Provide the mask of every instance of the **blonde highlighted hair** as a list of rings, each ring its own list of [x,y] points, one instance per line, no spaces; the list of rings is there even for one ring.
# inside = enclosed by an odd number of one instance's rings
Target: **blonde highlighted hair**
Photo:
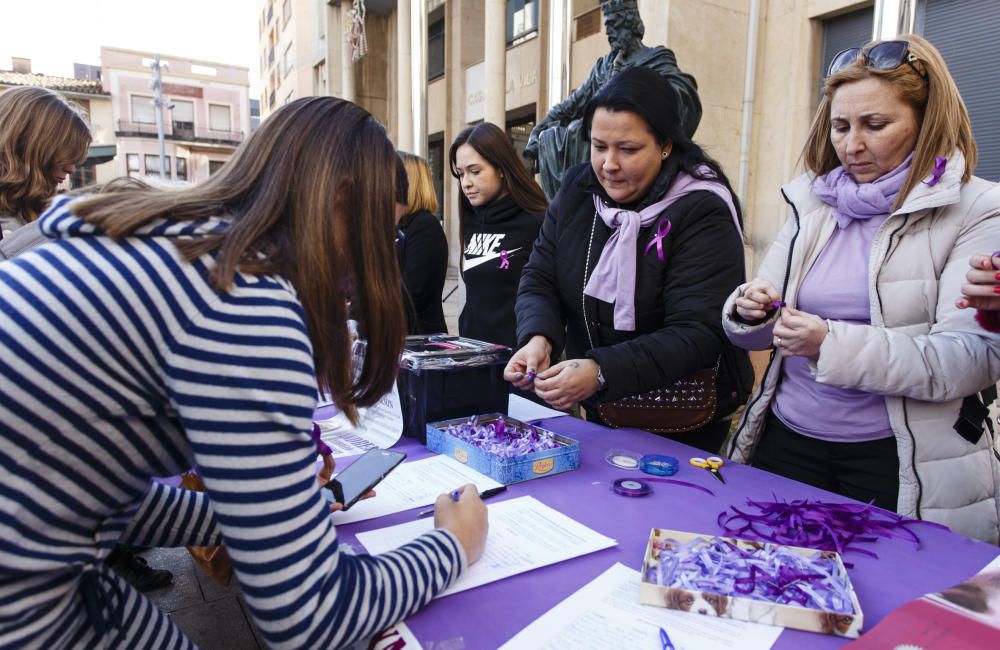
[[[38,87],[14,87],[0,94],[0,214],[10,214],[29,222],[37,219],[54,193],[58,184],[53,171],[72,164],[80,164],[85,160],[91,140],[90,130],[79,108],[54,91]]]
[[[913,107],[919,122],[918,135],[909,173],[898,195],[893,209],[897,209],[920,181],[931,174],[937,156],[949,157],[957,149],[965,158],[966,167],[961,181],[966,183],[973,174],[977,161],[977,150],[966,106],[942,56],[936,48],[919,35],[901,35],[898,40],[907,40],[909,51],[918,59],[913,65],[926,71],[926,79],[905,62],[890,71],[868,68],[861,58],[843,67],[825,80],[822,99],[815,114],[802,154],[806,169],[820,176],[841,165],[830,139],[831,127],[830,109],[833,97],[840,86],[868,78],[883,79],[894,88],[899,98]],[[862,49],[866,51],[880,41],[872,41]]]
[[[438,201],[432,178],[431,171],[428,164],[424,159],[409,152],[397,151],[399,156],[403,162],[408,180],[407,204],[408,208],[406,216],[421,211],[426,211],[432,213],[436,213],[438,209]]]
[[[237,272],[286,275],[298,292],[312,345],[316,374],[343,412],[356,421],[357,407],[372,405],[394,385],[405,331],[393,218],[397,157],[384,129],[371,114],[349,101],[331,97],[306,97],[287,103],[271,115],[238,149],[222,169],[200,185],[176,189],[143,189],[99,195],[73,203],[73,212],[114,238],[122,238],[155,218],[193,221],[224,214],[232,220],[227,230],[176,244],[188,260],[210,252],[216,258],[211,280],[220,292],[229,289]],[[351,313],[368,345],[359,377],[352,373],[351,337],[347,328],[349,299]]]

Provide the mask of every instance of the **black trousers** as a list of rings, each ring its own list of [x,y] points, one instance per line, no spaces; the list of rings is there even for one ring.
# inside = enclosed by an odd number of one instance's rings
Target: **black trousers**
[[[802,435],[787,427],[773,412],[769,412],[762,437],[753,456],[752,466],[866,503],[873,501],[876,506],[892,511],[896,510],[899,485],[899,462],[895,438],[853,443],[840,443],[821,440]]]

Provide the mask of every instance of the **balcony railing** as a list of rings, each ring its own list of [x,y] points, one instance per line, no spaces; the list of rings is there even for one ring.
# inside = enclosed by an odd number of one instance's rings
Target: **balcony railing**
[[[167,139],[178,141],[194,142],[199,143],[236,145],[243,141],[245,134],[241,131],[221,131],[203,128],[187,127],[173,129],[171,123],[166,123],[164,127],[164,134]],[[144,137],[157,137],[157,127],[155,123],[137,122],[118,120],[116,136],[131,137],[137,136]]]

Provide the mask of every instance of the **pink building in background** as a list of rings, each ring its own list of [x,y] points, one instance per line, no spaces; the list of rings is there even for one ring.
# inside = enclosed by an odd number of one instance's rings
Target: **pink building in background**
[[[168,178],[179,181],[199,182],[207,178],[226,162],[251,129],[248,68],[196,60],[161,54],[161,63],[169,63],[169,69],[163,72],[164,124]],[[101,47],[101,83],[112,99],[112,115],[117,143],[116,176],[159,176],[160,170],[157,118],[151,87],[153,53]]]

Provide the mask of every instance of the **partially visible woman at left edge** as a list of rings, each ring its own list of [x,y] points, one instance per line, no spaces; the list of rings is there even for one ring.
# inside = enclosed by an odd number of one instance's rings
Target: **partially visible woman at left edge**
[[[315,475],[316,450],[310,435],[318,377],[348,415],[378,399],[393,383],[405,330],[392,237],[395,152],[378,122],[363,109],[334,97],[310,97],[287,104],[270,116],[217,175],[196,187],[61,198],[39,219],[42,233],[55,239],[0,265],[0,538],[0,648],[193,648],[167,615],[111,571],[102,561],[117,541],[147,546],[226,545],[251,615],[266,645],[273,648],[338,648],[370,635],[416,611],[454,581],[485,545],[486,511],[474,488],[438,500],[434,530],[390,553],[368,557],[342,553]],[[353,312],[369,344],[359,378],[353,379],[346,311],[348,291]],[[207,491],[198,493],[149,482],[151,477],[176,474],[194,465],[200,470]]]

